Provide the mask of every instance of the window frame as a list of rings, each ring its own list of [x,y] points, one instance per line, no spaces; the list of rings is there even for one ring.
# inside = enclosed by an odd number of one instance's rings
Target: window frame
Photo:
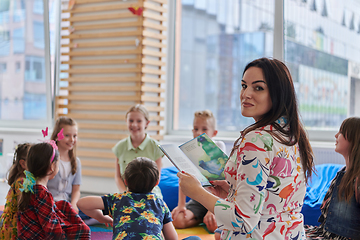
[[[166,80],[167,78],[166,91],[166,110],[165,115],[167,120],[165,122],[165,140],[175,141],[183,139],[188,139],[188,136],[192,133],[188,130],[174,130],[173,127],[174,116],[173,115],[174,103],[176,96],[174,96],[175,81],[176,61],[177,59],[176,52],[179,51],[180,45],[175,42],[180,40],[180,36],[176,37],[176,32],[181,29],[181,25],[176,25],[176,23],[181,23],[181,0],[168,1],[168,39],[167,60],[166,58],[167,66],[167,73]],[[273,57],[284,61],[285,38],[284,27],[284,0],[274,0],[274,30]],[[337,130],[314,130],[305,128],[308,134],[310,141],[314,143],[314,145],[322,145],[323,142],[328,146],[334,142],[334,136],[337,132]],[[239,132],[235,131],[231,132],[219,131],[216,138],[222,140],[231,142],[239,137]]]

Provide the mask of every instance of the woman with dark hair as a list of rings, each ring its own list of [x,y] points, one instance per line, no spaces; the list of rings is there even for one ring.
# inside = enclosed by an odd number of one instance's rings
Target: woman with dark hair
[[[252,117],[256,122],[245,128],[235,142],[225,169],[226,181],[213,181],[212,194],[205,190],[193,176],[184,172],[178,173],[181,189],[189,197],[199,202],[215,215],[218,226],[222,230],[221,239],[306,239],[301,211],[306,190],[306,182],[313,172],[313,153],[304,129],[300,121],[293,82],[289,71],[285,64],[275,59],[262,58],[253,61],[247,65],[243,73],[242,88],[240,95],[242,116]]]
[[[335,136],[336,140],[336,144],[335,151],[343,156],[345,160],[345,167],[340,170],[332,181],[323,201],[321,208],[321,215],[319,218],[320,226],[305,226],[308,239],[328,239],[337,240],[360,239],[360,117],[352,117],[344,120],[338,132]]]

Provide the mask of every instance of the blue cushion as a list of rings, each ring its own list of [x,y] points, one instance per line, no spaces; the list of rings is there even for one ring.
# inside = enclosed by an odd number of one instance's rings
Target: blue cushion
[[[170,211],[177,206],[178,202],[178,190],[179,186],[177,174],[178,171],[176,167],[168,167],[166,168],[162,168],[159,186],[161,190],[163,197],[164,200],[168,206],[170,210]],[[187,200],[189,199],[188,197]]]
[[[321,214],[320,207],[327,191],[328,191],[330,184],[332,180],[336,175],[339,170],[344,167],[344,165],[338,164],[323,164],[315,166],[316,172],[309,181],[307,187],[303,206],[301,211],[304,216],[304,224],[318,226],[319,224],[317,220]]]

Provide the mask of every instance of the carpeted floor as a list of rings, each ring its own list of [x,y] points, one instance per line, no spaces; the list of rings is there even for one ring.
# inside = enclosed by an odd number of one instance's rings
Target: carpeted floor
[[[112,227],[107,227],[103,224],[98,224],[90,226],[91,232],[91,239],[94,240],[111,240],[112,238]]]
[[[200,225],[195,227],[184,229],[176,229],[177,232],[180,240],[181,239],[191,236],[195,236],[195,235],[199,237],[203,240],[214,240],[214,234],[209,233],[206,229],[206,228]],[[111,240],[112,238],[112,228],[105,227],[105,225],[101,224],[95,224],[97,225],[90,226],[91,230],[91,239],[94,240],[101,240],[99,239],[107,240]]]
[[[200,225],[195,227],[186,229],[176,229],[177,233],[178,233],[179,239],[182,239],[189,236],[194,236],[194,235],[198,236],[203,240],[214,240],[214,234],[209,233],[206,229],[206,227]],[[112,229],[111,227],[107,227],[103,224],[98,224],[90,226],[91,232],[91,239],[94,240],[111,240],[112,238]],[[0,204],[0,217],[3,212],[4,206]]]
[[[206,229],[206,228],[200,225],[200,226],[184,229],[176,229],[177,234],[178,232],[179,239],[182,239],[191,236],[197,236],[201,238],[203,240],[214,240],[214,234],[209,233]],[[90,226],[91,232],[91,239],[94,240],[98,240],[102,239],[106,240],[112,238],[112,228],[106,227],[102,224],[95,224],[97,225]]]
[[[214,234],[208,232],[205,226],[206,225],[200,225],[195,227],[184,229],[176,229],[179,239],[182,239],[191,236],[197,236],[201,238],[203,240],[214,240]]]

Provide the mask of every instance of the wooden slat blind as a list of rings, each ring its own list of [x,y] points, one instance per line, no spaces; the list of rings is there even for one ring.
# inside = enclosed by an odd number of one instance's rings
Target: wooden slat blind
[[[165,25],[166,19],[164,15],[167,11],[167,0],[131,0],[127,1],[109,0],[76,0],[74,5],[70,10],[67,6],[62,9],[61,66],[61,72],[59,94],[56,98],[56,117],[63,116],[68,116],[73,118],[78,122],[79,136],[77,147],[77,155],[82,162],[82,175],[102,177],[114,177],[115,157],[111,149],[118,141],[128,136],[128,132],[125,119],[126,112],[132,105],[140,103],[146,106],[150,113],[151,122],[147,130],[150,136],[158,140],[162,140],[164,101],[164,70],[166,65],[163,59],[166,55],[164,50],[166,37],[162,32],[167,30]],[[128,8],[143,8],[141,15],[133,14]]]

